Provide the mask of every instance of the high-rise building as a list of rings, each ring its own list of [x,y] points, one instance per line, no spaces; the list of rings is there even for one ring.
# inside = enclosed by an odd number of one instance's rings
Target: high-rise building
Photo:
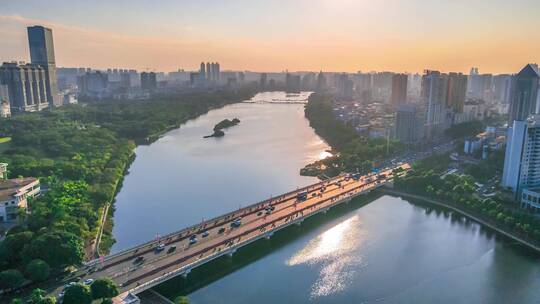
[[[267,73],[261,73],[260,78],[259,87],[263,89],[266,88],[267,84]]]
[[[326,89],[327,84],[326,82],[326,78],[323,73],[321,70],[317,77],[317,81],[316,90],[317,93],[323,93]]]
[[[493,99],[495,103],[509,104],[511,99],[511,92],[512,76],[504,74],[502,75],[497,75],[493,77]]]
[[[154,72],[142,72],[141,75],[141,88],[144,90],[152,91],[157,89],[157,82],[156,73]]]
[[[390,103],[395,106],[406,103],[407,101],[407,87],[408,75],[406,74],[394,74],[392,77],[392,90],[391,94]]]
[[[205,83],[207,78],[206,73],[206,67],[204,62],[201,62],[199,71],[200,83],[201,84]]]
[[[206,80],[209,81],[213,81],[211,63],[207,62],[206,65]]]
[[[27,28],[31,62],[33,64],[41,65],[45,71],[45,76],[47,96],[47,100],[51,106],[55,105],[57,106],[62,104],[62,99],[58,96],[54,46],[53,41],[52,30],[41,26],[32,26]]]
[[[526,120],[514,120],[511,128],[508,129],[504,166],[502,180],[502,186],[512,189],[515,194],[516,199],[521,197],[523,190],[527,189],[532,190],[540,188],[540,115],[532,115]]]
[[[448,85],[446,101],[446,106],[452,109],[454,113],[463,113],[465,98],[466,98],[467,84],[467,76],[460,73],[448,73]]]
[[[540,112],[538,110],[540,103],[537,103],[538,94],[540,77],[538,70],[538,66],[533,64],[528,64],[515,76],[512,82],[511,96],[511,102],[509,112],[508,124],[510,127],[515,119],[521,121],[526,119],[531,114]]]
[[[215,80],[216,84],[219,84],[220,82],[220,65],[217,61],[215,64],[215,68],[214,71],[215,73],[214,78],[214,82]]]
[[[108,86],[109,85],[108,74],[97,71],[91,71],[77,77],[79,96],[81,96],[99,99],[109,97]]]
[[[298,75],[293,75],[287,72],[286,75],[286,91],[289,92],[298,92],[300,91],[301,81],[301,77]]]
[[[7,97],[12,112],[29,112],[38,111],[49,106],[46,81],[46,72],[43,66],[34,64],[24,64],[20,65],[14,62],[10,63],[4,63],[0,68],[0,84],[7,88]]]
[[[336,86],[337,92],[338,97],[348,99],[352,99],[353,97],[354,89],[354,85],[353,81],[349,79],[348,74],[344,73],[341,73],[337,78]]]
[[[443,74],[437,71],[431,71],[427,70],[423,76],[422,81],[422,97],[425,103],[426,113],[426,138],[431,139],[434,134],[439,132],[445,127],[446,107],[446,101],[448,86],[448,78],[446,74]]]
[[[398,106],[396,110],[395,123],[395,127],[394,138],[398,140],[402,143],[408,145],[413,144],[417,142],[421,139],[421,130],[422,124],[419,118],[418,112],[416,106],[403,104]]]

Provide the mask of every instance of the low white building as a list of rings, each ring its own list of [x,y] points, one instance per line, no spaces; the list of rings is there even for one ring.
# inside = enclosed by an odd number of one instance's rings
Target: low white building
[[[536,188],[538,189],[523,189],[521,196],[520,203],[521,201],[521,207],[530,209],[535,211],[536,212],[540,211],[540,189]]]
[[[17,219],[19,207],[27,210],[28,203],[27,199],[39,195],[40,191],[40,184],[39,179],[32,177],[27,177],[25,178],[18,178],[14,179],[0,180],[0,222],[10,222]]]

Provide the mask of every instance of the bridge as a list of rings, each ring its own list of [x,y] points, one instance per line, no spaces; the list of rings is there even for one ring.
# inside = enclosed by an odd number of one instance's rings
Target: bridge
[[[383,169],[378,172],[360,176],[345,174],[274,197],[167,235],[160,238],[109,256],[89,262],[72,275],[74,281],[82,281],[104,277],[110,277],[119,287],[120,295],[114,299],[114,303],[138,303],[137,294],[177,276],[187,276],[192,269],[224,255],[233,255],[239,248],[263,238],[269,238],[277,231],[291,225],[300,225],[306,218],[322,212],[326,213],[330,208],[349,201],[354,197],[367,193],[392,181],[395,170],[401,168],[403,173],[410,169],[409,164],[402,164],[397,166]],[[60,286],[51,292],[56,296],[62,292],[63,286]],[[158,245],[162,250],[158,251]]]

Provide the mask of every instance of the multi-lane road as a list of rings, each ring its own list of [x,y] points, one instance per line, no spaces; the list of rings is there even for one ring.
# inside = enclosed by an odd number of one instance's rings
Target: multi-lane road
[[[392,180],[394,169],[399,168],[407,170],[411,167],[407,164],[402,164],[371,174],[360,176],[343,175],[281,195],[198,224],[116,254],[90,262],[75,273],[72,281],[84,282],[103,277],[108,277],[114,280],[122,293],[132,292],[138,293],[177,275],[187,275],[192,268],[225,254],[233,254],[236,249],[264,237],[270,237],[272,233],[292,224],[298,224],[306,218],[320,212],[324,212],[333,206],[348,200],[352,197],[372,190]],[[62,293],[63,285],[51,291],[57,295]],[[163,249],[158,251],[158,246]]]

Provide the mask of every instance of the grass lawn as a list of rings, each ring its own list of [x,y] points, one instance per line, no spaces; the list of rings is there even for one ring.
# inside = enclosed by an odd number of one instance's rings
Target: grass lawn
[[[1,153],[8,149],[10,146],[11,137],[0,137],[0,153]]]

